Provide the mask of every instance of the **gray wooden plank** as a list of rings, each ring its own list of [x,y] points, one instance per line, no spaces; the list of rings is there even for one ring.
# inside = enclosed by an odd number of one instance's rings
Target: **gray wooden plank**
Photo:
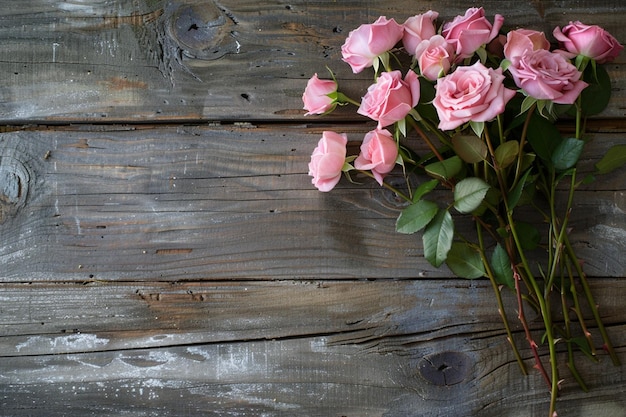
[[[306,81],[314,72],[325,73],[328,65],[345,82],[344,91],[357,98],[364,94],[371,77],[368,72],[355,76],[341,60],[340,49],[349,31],[384,14],[402,21],[409,16],[434,8],[440,11],[443,20],[465,12],[467,2],[455,0],[437,2],[398,0],[392,2],[366,1],[318,2],[272,2],[221,0],[216,7],[212,1],[190,1],[76,2],[39,0],[19,3],[6,0],[0,2],[3,12],[0,30],[3,58],[0,62],[0,122],[7,123],[91,121],[96,122],[187,120],[303,120],[301,97]],[[488,15],[505,14],[507,27],[525,26],[551,33],[554,26],[580,19],[590,24],[601,24],[622,42],[626,44],[626,34],[621,17],[626,11],[624,2],[588,0],[574,2],[554,2],[485,0],[481,3]],[[192,22],[212,14],[221,29],[214,36],[220,40],[202,38],[192,42],[181,28],[172,31],[172,23],[182,16]],[[624,54],[607,68],[615,83],[613,104],[602,114],[606,117],[623,117],[625,104]],[[332,116],[334,120],[359,119],[355,113],[345,109]]]
[[[438,415],[481,416],[512,415],[545,416],[547,394],[541,378],[534,372],[522,377],[501,329],[490,285],[484,281],[448,280],[403,281],[228,283],[95,283],[86,286],[75,284],[1,284],[0,289],[4,333],[0,339],[0,385],[3,416],[39,415],[144,415],[284,415],[433,416]],[[579,366],[592,391],[580,391],[566,369],[560,369],[564,379],[559,407],[560,415],[579,416],[602,412],[617,416],[626,408],[621,395],[626,379],[623,367],[614,367],[600,349],[598,364],[579,356]],[[623,280],[595,279],[591,283],[603,317],[621,359],[625,360],[626,344],[621,297]],[[446,360],[452,368],[443,377],[428,366]],[[512,324],[524,358],[531,364],[519,326]],[[510,313],[515,312],[514,299],[504,296]]]
[[[372,181],[359,185],[343,181],[335,192],[321,194],[311,184],[306,165],[323,127],[283,126],[262,127],[228,125],[209,127],[169,127],[101,132],[76,129],[22,131],[2,134],[0,141],[3,156],[1,170],[16,185],[4,193],[10,201],[3,205],[6,215],[1,226],[1,280],[17,282],[42,281],[229,279],[333,279],[446,277],[449,271],[431,267],[422,256],[420,236],[395,234],[395,220],[401,208],[393,197]],[[621,169],[581,191],[572,215],[573,241],[592,276],[624,276],[626,267],[621,253],[624,249],[624,189],[626,171]],[[622,133],[598,133],[588,148],[581,169],[588,171],[604,148],[624,141]],[[348,133],[357,145],[367,127],[356,126]],[[459,230],[470,230],[472,224],[459,222]]]

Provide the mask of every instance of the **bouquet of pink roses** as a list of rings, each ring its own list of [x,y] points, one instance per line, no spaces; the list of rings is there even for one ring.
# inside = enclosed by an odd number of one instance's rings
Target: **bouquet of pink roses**
[[[552,32],[558,46],[554,50],[544,33],[524,28],[501,33],[504,18],[497,14],[491,24],[481,7],[472,9],[437,28],[438,12],[431,11],[408,18],[402,25],[385,17],[351,31],[340,51],[355,74],[372,67],[375,77],[359,103],[338,91],[337,79],[322,80],[315,74],[308,83],[302,98],[307,115],[331,113],[338,105],[354,104],[358,113],[377,122],[376,128],[365,135],[358,155],[347,156],[347,135],[326,130],[312,155],[308,172],[319,191],[331,191],[345,173],[349,180],[354,173],[369,176],[407,202],[396,222],[398,233],[422,232],[424,256],[436,268],[444,264],[459,278],[490,278],[507,335],[521,369],[527,371],[514,341],[502,302],[501,289],[509,287],[516,295],[519,319],[538,369],[551,391],[549,416],[554,417],[559,381],[556,344],[565,344],[568,354],[568,368],[584,390],[586,385],[576,370],[573,352],[577,349],[592,357],[597,353],[581,311],[581,301],[590,309],[603,340],[603,347],[616,365],[620,364],[602,323],[581,265],[568,238],[568,222],[575,191],[581,183],[594,179],[591,175],[581,180],[577,175],[577,163],[587,140],[583,130],[585,117],[602,112],[610,98],[610,78],[600,64],[612,61],[623,48],[604,28],[573,22]],[[624,145],[612,148],[596,165],[597,174],[606,173],[624,164]],[[524,206],[535,209],[547,227],[543,230],[518,220],[517,208]],[[524,312],[529,308],[536,310],[545,325],[540,339],[529,329]],[[471,216],[477,229],[472,236],[462,236],[453,226],[461,213]],[[553,122],[563,114],[575,121],[575,135],[564,138]],[[385,182],[386,175],[399,166],[406,180],[406,190],[400,190]],[[427,145],[428,152],[421,156],[404,144],[411,131]],[[450,190],[450,201],[434,201],[429,194],[436,188]],[[527,255],[529,250],[544,248],[546,257],[536,264]],[[409,176],[416,173],[430,178],[413,188]],[[567,189],[567,200],[557,204],[557,189]],[[543,364],[538,350],[545,348],[549,353],[549,364]],[[554,321],[554,308],[560,308],[564,322]]]

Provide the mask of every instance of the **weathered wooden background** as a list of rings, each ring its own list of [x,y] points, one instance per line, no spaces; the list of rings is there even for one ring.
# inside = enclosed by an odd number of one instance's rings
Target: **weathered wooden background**
[[[536,373],[522,377],[506,341],[489,282],[453,279],[446,269],[435,270],[422,259],[419,237],[393,234],[398,208],[393,198],[375,186],[342,184],[331,194],[317,193],[306,174],[309,155],[324,128],[347,132],[355,143],[369,127],[352,112],[340,111],[326,119],[304,118],[300,96],[310,75],[331,68],[356,97],[363,93],[368,75],[354,76],[340,60],[340,47],[350,30],[383,14],[400,20],[433,8],[445,19],[462,14],[469,5],[483,5],[489,15],[504,13],[507,27],[524,26],[547,31],[576,19],[601,25],[626,44],[625,5],[621,0],[349,1],[291,1],[37,0],[20,2],[0,0],[0,290],[0,415],[5,416],[545,416],[548,399],[546,385]],[[579,196],[571,221],[576,247],[585,263],[600,311],[622,361],[626,363],[626,169],[622,169],[586,187]],[[565,368],[558,416],[626,416],[626,367],[614,367],[602,353],[598,363],[582,361],[590,392],[580,392]],[[594,138],[582,164],[588,171],[608,146],[626,143],[626,54],[607,67],[615,85],[610,108],[589,124]],[[524,334],[515,327],[521,345]]]

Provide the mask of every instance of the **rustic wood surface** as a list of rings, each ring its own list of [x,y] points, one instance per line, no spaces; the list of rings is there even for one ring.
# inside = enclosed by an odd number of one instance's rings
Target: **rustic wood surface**
[[[549,397],[544,381],[535,373],[522,376],[506,341],[489,282],[454,279],[446,268],[434,269],[423,259],[419,238],[392,233],[400,205],[378,186],[341,183],[335,193],[320,193],[311,186],[305,165],[323,129],[347,131],[355,147],[370,126],[345,110],[325,119],[304,117],[300,98],[307,79],[329,66],[356,97],[364,90],[366,74],[355,76],[340,61],[339,49],[349,30],[382,14],[399,19],[433,8],[449,19],[469,7],[464,1],[202,1],[0,1],[0,124],[0,415],[5,416],[504,416],[545,416]],[[585,264],[600,311],[621,360],[626,364],[626,168],[583,187],[572,214],[572,239]],[[504,13],[507,27],[524,26],[547,31],[576,19],[602,25],[626,44],[625,5],[620,1],[487,1],[481,3],[489,14]],[[626,372],[600,351],[598,364],[579,358],[590,392],[581,392],[564,367],[559,416],[626,416]],[[608,67],[614,86],[610,107],[589,124],[592,140],[581,163],[586,173],[609,146],[626,143],[626,53]],[[509,314],[515,315],[515,304],[508,294],[504,297]],[[523,331],[514,325],[515,340],[524,347]],[[209,28],[195,24],[203,19],[218,22]],[[522,347],[523,358],[531,365],[531,351]]]

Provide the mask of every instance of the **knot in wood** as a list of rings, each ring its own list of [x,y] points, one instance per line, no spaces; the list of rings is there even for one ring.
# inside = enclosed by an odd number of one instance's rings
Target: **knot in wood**
[[[171,3],[167,6],[165,23],[167,35],[173,40],[180,50],[179,53],[190,58],[205,59],[217,59],[228,53],[237,52],[240,44],[233,37],[235,21],[230,13],[224,9],[219,8],[210,1],[197,1],[183,4]]]
[[[471,366],[471,361],[467,354],[459,352],[441,352],[424,357],[419,364],[419,373],[429,382],[435,385],[442,386],[447,386],[457,384],[463,381],[468,376]]]
[[[394,209],[402,209],[408,206],[410,203],[393,191],[387,188],[381,187],[377,189],[375,197],[382,205]],[[408,190],[408,185],[403,175],[394,173],[390,173],[385,179],[388,184],[400,191],[405,192]],[[413,188],[417,182],[417,178],[412,174],[409,179]]]
[[[13,215],[24,205],[28,191],[28,185],[30,181],[30,174],[24,165],[18,160],[9,156],[0,156],[0,223],[5,222],[9,217]]]

